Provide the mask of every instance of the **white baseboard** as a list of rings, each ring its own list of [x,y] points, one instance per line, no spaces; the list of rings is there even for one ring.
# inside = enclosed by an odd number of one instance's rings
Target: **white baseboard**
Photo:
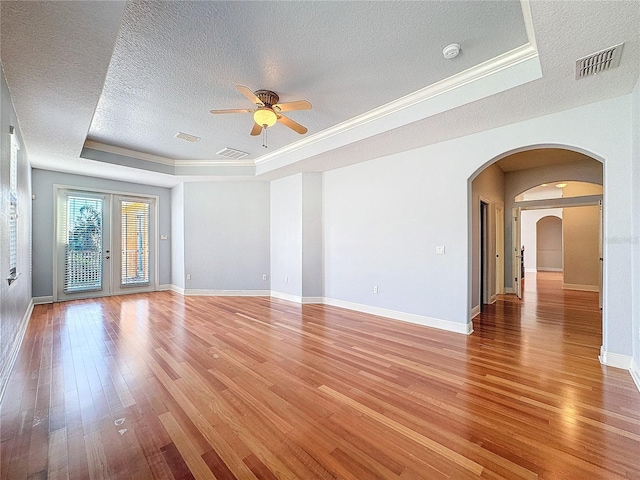
[[[545,267],[541,268],[538,268],[532,271],[537,272],[563,272],[563,268],[549,267]],[[525,270],[528,271],[530,270]]]
[[[324,304],[324,298],[322,297],[302,297],[302,304]]]
[[[473,332],[473,325],[471,321],[465,324],[429,317],[366,305],[328,298],[324,298],[324,304],[384,317],[407,322],[457,333],[470,334]]]
[[[156,291],[168,291],[173,290],[174,286],[175,285],[169,284],[161,284],[156,286]]]
[[[300,304],[303,303],[303,297],[297,296],[295,295],[282,292],[274,291],[273,290],[269,293],[271,297],[280,299]]]
[[[174,292],[184,296],[185,294],[185,289],[181,287],[171,284],[170,286],[170,290]]]
[[[41,296],[39,297],[33,297],[32,301],[34,305],[46,304],[53,303],[53,296]]]
[[[219,290],[197,289],[183,289],[183,295],[188,296],[269,296],[270,292],[269,290]]]
[[[612,367],[621,369],[630,370],[632,366],[633,358],[628,355],[618,354],[605,351],[603,346],[601,346],[599,358],[601,364]]]
[[[599,286],[595,285],[591,285],[569,284],[564,284],[563,282],[562,289],[567,290],[587,291],[594,292],[598,292],[599,290]]]
[[[632,364],[630,370],[629,370],[632,377],[639,391],[640,391],[640,366],[633,358],[632,360]]]
[[[0,373],[0,405],[8,383],[9,377],[12,371],[25,335],[26,331],[34,306],[34,301],[31,299],[23,316],[20,322],[18,333],[7,358],[8,360],[5,364],[3,369]]]
[[[480,305],[476,305],[478,306],[473,307],[471,311],[471,320],[480,314]]]
[[[490,304],[494,304],[497,300],[497,294],[493,294],[495,295],[491,295],[489,302]]]

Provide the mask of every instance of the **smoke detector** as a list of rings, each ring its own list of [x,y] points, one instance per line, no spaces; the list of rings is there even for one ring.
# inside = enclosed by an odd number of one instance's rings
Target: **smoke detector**
[[[456,57],[457,57],[460,52],[461,49],[459,44],[453,44],[446,46],[443,50],[443,55],[445,59],[452,59]]]

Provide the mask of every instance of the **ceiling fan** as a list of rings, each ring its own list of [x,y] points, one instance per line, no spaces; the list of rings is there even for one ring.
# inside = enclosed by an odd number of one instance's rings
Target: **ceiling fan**
[[[308,101],[303,100],[279,103],[279,97],[275,92],[268,90],[258,90],[254,92],[246,86],[240,85],[236,85],[237,90],[258,107],[254,109],[235,109],[211,110],[211,114],[244,113],[253,113],[254,125],[251,131],[251,136],[258,136],[265,129],[272,126],[277,122],[279,122],[300,134],[305,134],[308,130],[303,126],[283,115],[281,112],[300,110],[308,110],[313,107]]]

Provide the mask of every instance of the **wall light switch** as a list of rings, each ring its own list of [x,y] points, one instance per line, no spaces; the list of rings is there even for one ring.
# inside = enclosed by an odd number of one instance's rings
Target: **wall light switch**
[[[161,234],[160,237],[161,240],[167,240],[168,238],[169,237],[165,234]]]
[[[288,283],[289,279],[288,275],[287,277],[286,275],[284,279],[285,283]]]
[[[436,254],[439,255],[444,255],[445,253],[445,246],[436,246]]]
[[[262,280],[266,281],[267,280],[267,276],[265,273],[262,277]]]

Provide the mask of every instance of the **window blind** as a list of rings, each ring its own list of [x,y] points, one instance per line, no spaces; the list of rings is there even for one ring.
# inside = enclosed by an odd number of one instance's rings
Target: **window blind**
[[[150,280],[149,275],[149,227],[150,207],[149,203],[121,200],[121,210],[122,234],[121,243],[122,247],[121,266],[121,286],[131,286],[148,285]]]
[[[69,195],[67,199],[62,220],[62,230],[66,237],[64,242],[65,246],[65,264],[64,289],[65,293],[72,293],[84,291],[102,290],[102,250],[103,240],[102,221],[103,199]]]
[[[18,157],[19,143],[17,139],[14,127],[10,126],[10,141],[11,151],[10,164],[9,210],[9,279],[17,277],[17,249],[18,227],[18,184],[17,180],[18,174]]]

